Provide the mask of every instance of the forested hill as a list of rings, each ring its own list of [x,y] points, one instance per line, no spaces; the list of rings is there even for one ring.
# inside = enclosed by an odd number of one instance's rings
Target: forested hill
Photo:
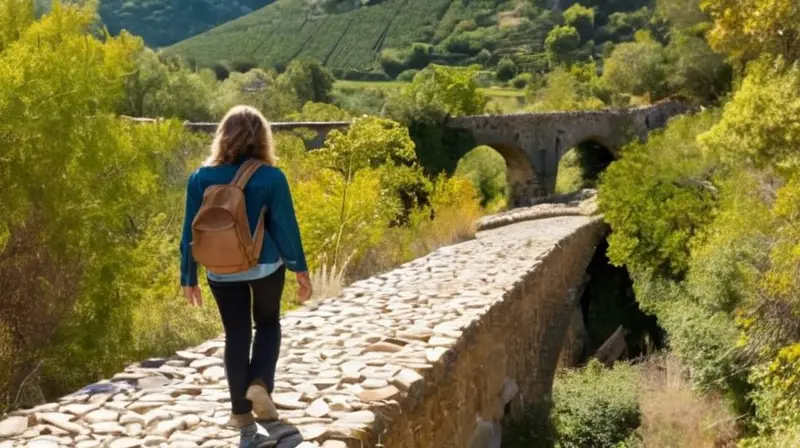
[[[228,21],[240,17],[269,4],[273,0],[101,0],[99,10],[103,22],[112,34],[117,34],[120,30],[125,29],[144,38],[145,42],[152,47],[166,46],[203,32]]]
[[[637,30],[650,26],[654,12],[650,0],[586,0],[581,3],[545,0],[382,0],[362,1],[358,5],[335,0],[319,3],[307,0],[280,0],[267,7],[170,47],[167,51],[188,57],[205,66],[221,63],[244,62],[265,67],[279,67],[299,56],[307,56],[321,61],[340,78],[376,79],[393,78],[405,70],[421,68],[432,62],[447,65],[478,64],[489,69],[512,63],[519,72],[541,72],[553,65],[553,57],[578,60],[601,59],[613,43],[631,40]]]

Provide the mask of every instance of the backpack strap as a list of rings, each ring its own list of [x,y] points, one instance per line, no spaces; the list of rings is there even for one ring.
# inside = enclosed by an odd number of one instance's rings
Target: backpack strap
[[[253,237],[253,243],[250,249],[250,253],[251,259],[253,264],[256,264],[260,255],[265,235],[264,223],[266,211],[266,206],[261,209],[258,222],[257,223]]]
[[[248,249],[251,264],[256,264],[258,260],[263,245],[263,241],[265,237],[264,222],[266,211],[266,205],[261,210],[257,224],[251,239],[252,243]],[[243,190],[255,172],[265,163],[256,159],[248,159],[239,169],[230,184]]]
[[[231,185],[234,185],[243,190],[249,181],[253,174],[264,164],[262,161],[255,159],[248,159],[239,169],[231,182]]]

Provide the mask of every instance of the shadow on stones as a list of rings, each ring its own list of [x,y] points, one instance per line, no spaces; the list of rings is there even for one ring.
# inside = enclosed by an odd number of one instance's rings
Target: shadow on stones
[[[555,448],[556,434],[555,427],[550,417],[551,410],[553,406],[552,400],[548,397],[538,404],[525,409],[519,418],[505,417],[502,422],[502,448]]]
[[[271,440],[275,441],[275,445],[270,445],[278,448],[294,448],[300,445],[304,440],[298,428],[288,423],[279,421],[275,422],[258,421],[258,424],[262,426],[267,432]]]

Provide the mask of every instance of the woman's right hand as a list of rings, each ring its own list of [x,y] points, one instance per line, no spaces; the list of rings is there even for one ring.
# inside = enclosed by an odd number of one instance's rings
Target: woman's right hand
[[[199,286],[183,286],[182,288],[184,296],[191,307],[192,306],[201,307],[203,302],[201,290]]]
[[[309,274],[308,272],[297,272],[296,275],[298,285],[297,296],[297,301],[300,305],[304,303],[311,297],[313,290]]]

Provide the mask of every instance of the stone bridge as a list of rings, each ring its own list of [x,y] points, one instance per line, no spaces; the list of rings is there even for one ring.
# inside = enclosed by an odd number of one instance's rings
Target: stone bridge
[[[277,447],[326,448],[414,448],[488,446],[473,444],[476,431],[490,429],[506,412],[518,417],[522,410],[542,403],[549,394],[570,327],[581,318],[577,298],[584,282],[585,270],[607,228],[597,217],[567,216],[516,223],[479,233],[474,240],[443,248],[381,275],[351,284],[339,295],[290,312],[283,317],[283,338],[274,399],[284,421],[280,427],[268,426],[270,434],[287,433]],[[89,386],[55,402],[15,413],[0,424],[0,448],[27,446],[42,448],[65,446],[82,448],[185,447],[235,447],[238,434],[220,426],[227,418],[230,408],[223,365],[223,338],[217,338],[164,359],[151,359],[132,365],[110,379]]]
[[[532,199],[553,194],[559,162],[566,151],[583,144],[591,144],[591,150],[606,151],[613,157],[619,153],[620,148],[636,139],[644,140],[651,130],[663,127],[671,117],[684,113],[689,109],[686,105],[674,102],[664,102],[652,106],[630,109],[613,109],[592,111],[512,114],[455,117],[448,120],[445,126],[470,132],[477,145],[491,146],[503,156],[506,161],[512,206],[526,206],[535,204]],[[346,129],[351,122],[278,122],[270,124],[275,132],[295,132],[304,138],[307,149],[316,149],[322,147],[329,132],[334,129]],[[198,132],[214,133],[218,123],[197,123],[185,122],[186,129]],[[154,119],[125,117],[140,122],[152,122]],[[312,131],[309,135],[301,130]]]
[[[351,123],[346,121],[338,122],[277,122],[271,123],[272,132],[295,132],[303,139],[307,149],[318,149],[322,147],[328,134],[335,129],[345,129],[349,127]],[[188,131],[212,134],[216,132],[218,125],[216,122],[184,122],[184,126]],[[158,121],[152,118],[132,117],[125,117],[127,119],[139,123],[152,123]],[[311,131],[311,135],[307,135],[301,131]]]
[[[623,146],[637,139],[644,140],[650,131],[665,126],[669,118],[686,112],[689,107],[677,102],[664,102],[652,106],[630,109],[613,109],[592,111],[512,114],[454,117],[448,120],[444,126],[471,132],[477,145],[489,145],[500,153],[506,161],[511,200],[511,205],[516,207],[534,205],[534,199],[554,193],[559,162],[564,154],[571,149],[580,145],[589,144],[592,150],[608,152],[611,158],[615,157]],[[329,132],[335,129],[346,129],[351,122],[337,122],[278,122],[270,124],[275,132],[295,132],[302,137],[308,150],[322,147]],[[185,122],[186,129],[198,132],[214,133],[218,123],[197,123]],[[125,117],[138,122],[152,122],[154,119]]]
[[[679,103],[666,102],[655,105],[633,109],[494,115],[455,117],[446,122],[448,127],[471,131],[477,144],[491,146],[506,159],[512,203],[517,206],[530,205],[530,198],[553,194],[559,162],[567,151],[582,144],[592,144],[593,149],[610,151],[612,155],[617,155],[621,147],[635,139],[645,139],[650,131],[664,126],[669,118],[686,112],[689,108]]]

